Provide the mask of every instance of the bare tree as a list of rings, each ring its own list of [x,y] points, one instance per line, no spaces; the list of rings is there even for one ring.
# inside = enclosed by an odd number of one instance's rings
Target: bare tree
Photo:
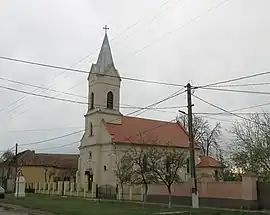
[[[6,183],[9,178],[13,176],[11,176],[12,174],[12,168],[15,162],[15,157],[14,153],[10,150],[6,150],[1,157],[5,163],[5,167],[6,166],[2,171],[2,176],[1,174],[3,184],[4,184],[5,187],[6,185]]]
[[[243,172],[250,171],[258,174],[260,180],[266,181],[270,181],[270,134],[270,116],[267,112],[263,114],[255,114],[251,115],[245,120],[241,121],[237,121],[233,126],[232,132],[233,136],[233,143],[231,155],[233,161],[235,166],[239,168]]]
[[[120,184],[121,188],[121,197],[123,201],[124,199],[124,184],[129,183],[131,182],[132,174],[133,176],[132,162],[133,162],[129,157],[124,155],[119,161],[117,159],[116,162],[116,168],[114,171],[117,178]]]
[[[153,147],[149,148],[149,165],[151,170],[154,174],[158,181],[162,182],[163,183],[167,186],[169,196],[168,203],[168,207],[171,208],[171,188],[172,184],[182,182],[183,179],[180,176],[180,172],[182,168],[186,166],[187,153],[183,150],[179,148],[172,147],[170,143],[168,143],[167,146],[160,148]]]
[[[132,164],[132,168],[133,172],[132,177],[131,179],[132,183],[139,184],[143,184],[144,186],[143,204],[145,204],[148,191],[149,184],[152,182],[156,181],[152,172],[149,165],[150,154],[148,149],[140,147],[140,148],[133,147],[128,150],[124,156],[127,161]]]
[[[216,123],[213,127],[209,124],[208,120],[200,116],[194,115],[193,116],[193,132],[195,141],[198,143],[204,155],[208,156],[209,155],[215,150],[219,148],[219,143],[221,139],[221,125],[220,123]],[[188,132],[188,120],[187,115],[179,115],[181,116],[177,117],[178,122],[182,124],[186,129]]]

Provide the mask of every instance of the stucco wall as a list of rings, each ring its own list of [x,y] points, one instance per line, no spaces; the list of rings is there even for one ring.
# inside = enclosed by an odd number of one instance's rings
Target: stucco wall
[[[24,176],[27,183],[31,183],[38,182],[44,183],[45,181],[45,172],[46,172],[46,178],[47,182],[51,181],[52,182],[54,177],[56,177],[59,175],[60,171],[60,170],[55,168],[49,167],[47,168],[47,172],[45,170],[45,167],[39,166],[23,166],[21,169],[21,171],[23,175]],[[55,172],[55,175],[53,177],[52,175],[49,181],[49,172],[53,172],[51,171]]]

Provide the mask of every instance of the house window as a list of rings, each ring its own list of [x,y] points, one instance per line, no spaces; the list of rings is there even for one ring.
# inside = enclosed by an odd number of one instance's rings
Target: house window
[[[93,136],[93,125],[91,121],[89,129],[89,136]]]
[[[107,169],[107,166],[105,164],[104,166],[104,171],[108,170]]]
[[[94,109],[94,93],[92,91],[91,96],[91,107],[89,108]]]
[[[107,93],[107,108],[109,109],[113,109],[113,94],[111,91]]]

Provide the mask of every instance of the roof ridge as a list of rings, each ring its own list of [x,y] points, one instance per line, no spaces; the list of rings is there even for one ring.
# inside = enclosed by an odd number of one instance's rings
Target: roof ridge
[[[34,153],[37,155],[58,155],[63,156],[61,155],[74,156],[79,156],[79,154],[66,154],[52,153]]]
[[[124,115],[121,117],[126,118],[130,118],[142,120],[153,121],[157,122],[161,122],[171,124],[178,124],[175,122],[167,121],[163,120],[159,120],[146,118],[136,117],[130,116],[126,116]],[[119,125],[121,124],[117,124],[113,122],[104,122],[107,124],[112,124]]]

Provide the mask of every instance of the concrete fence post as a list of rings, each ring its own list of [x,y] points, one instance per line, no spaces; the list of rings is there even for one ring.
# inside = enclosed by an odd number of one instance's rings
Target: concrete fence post
[[[92,182],[92,187],[91,194],[92,198],[93,198],[97,197],[95,195],[95,188],[96,186],[94,182]]]
[[[68,195],[67,194],[67,191],[69,191],[69,182],[68,181],[64,181],[64,196]]]
[[[49,181],[48,186],[48,194],[50,194],[51,188],[51,183]]]
[[[133,194],[133,187],[131,185],[129,188],[129,200],[132,200]]]
[[[74,189],[74,182],[71,182],[70,185],[70,194],[73,195]]]
[[[145,186],[141,185],[141,201],[144,201],[144,187]]]
[[[84,185],[84,198],[86,198],[88,190],[88,183],[85,182]]]
[[[63,186],[63,182],[62,181],[58,181],[58,195],[62,195],[62,191],[63,187],[61,186]]]

